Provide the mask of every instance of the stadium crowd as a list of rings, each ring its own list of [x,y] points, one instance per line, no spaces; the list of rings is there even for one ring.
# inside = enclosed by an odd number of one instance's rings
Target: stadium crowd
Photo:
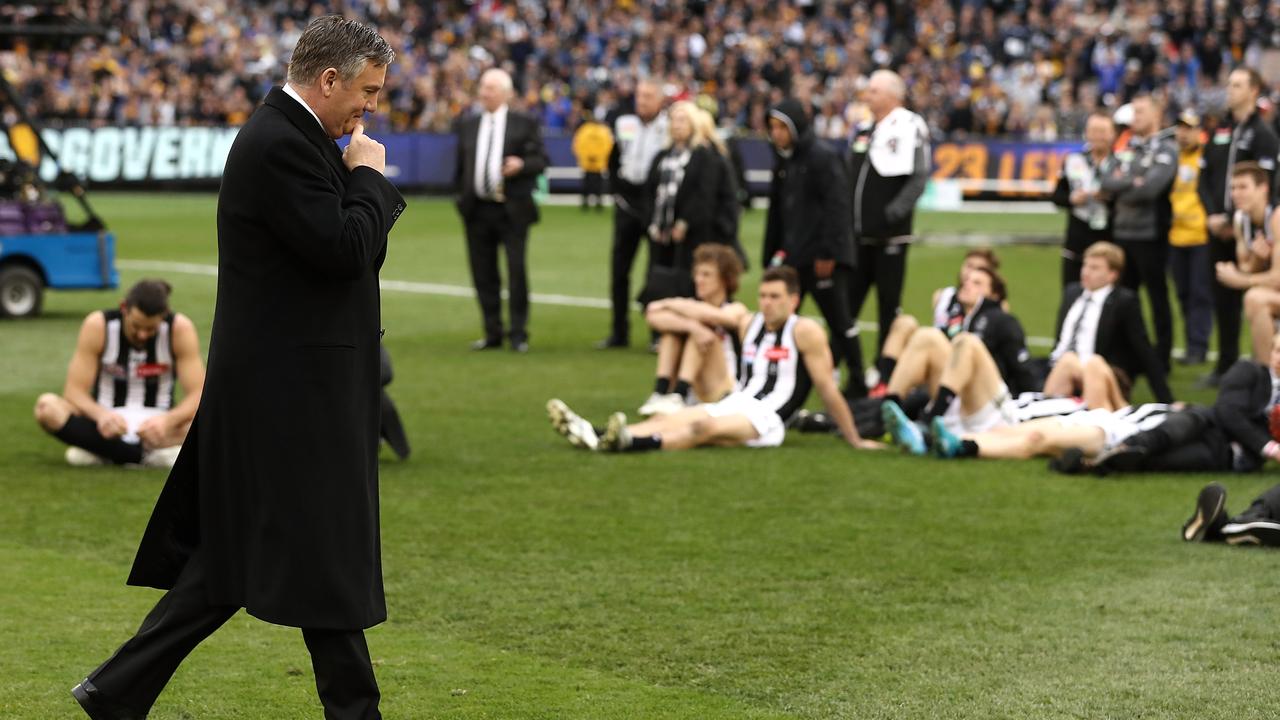
[[[1280,6],[1258,0],[1044,0],[988,2],[945,0],[911,3],[834,1],[694,0],[673,3],[608,0],[417,2],[410,0],[272,0],[267,2],[170,0],[74,0],[52,4],[7,3],[0,10],[0,24],[53,24],[59,15],[103,30],[66,45],[22,41],[0,52],[0,68],[36,116],[60,122],[194,124],[241,123],[278,79],[307,20],[333,10],[372,23],[400,51],[389,71],[381,111],[372,120],[372,129],[447,131],[454,117],[473,105],[481,72],[493,64],[508,69],[516,83],[513,106],[538,116],[548,134],[571,132],[585,116],[609,117],[630,99],[636,77],[655,77],[671,100],[699,99],[730,128],[765,135],[768,108],[790,95],[815,108],[814,129],[819,137],[843,138],[867,110],[858,97],[875,68],[898,68],[911,91],[907,104],[926,119],[935,136],[1007,136],[1046,140],[1082,136],[1084,120],[1097,107],[1115,108],[1143,91],[1167,89],[1171,117],[1189,106],[1206,115],[1222,104],[1221,75],[1238,64],[1259,65],[1268,49],[1280,47]]]

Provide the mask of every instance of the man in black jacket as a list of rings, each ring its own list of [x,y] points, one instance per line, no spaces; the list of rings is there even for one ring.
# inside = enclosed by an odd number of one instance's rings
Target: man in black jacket
[[[1206,143],[1200,180],[1200,195],[1207,213],[1211,264],[1236,262],[1235,241],[1232,220],[1234,208],[1229,189],[1232,170],[1237,162],[1254,161],[1270,174],[1274,174],[1280,142],[1257,110],[1259,96],[1265,86],[1261,75],[1251,68],[1240,67],[1232,71],[1228,77],[1227,96],[1229,123],[1219,126]],[[1239,338],[1241,327],[1242,291],[1215,281],[1213,285],[1213,298],[1218,336],[1218,359],[1214,371],[1203,380],[1213,386],[1239,357]],[[1272,181],[1271,186],[1274,193],[1277,184]]]
[[[849,154],[849,180],[852,185],[852,222],[857,251],[857,262],[849,294],[850,313],[856,321],[872,284],[877,287],[879,334],[876,356],[900,307],[905,278],[907,251],[913,238],[913,220],[915,205],[927,186],[930,170],[929,129],[924,119],[902,106],[906,95],[906,85],[895,72],[881,69],[871,74],[865,92],[865,99],[874,120],[855,127]]]
[[[847,182],[839,156],[816,139],[810,128],[809,118],[799,100],[786,99],[770,111],[770,137],[776,154],[764,240],[763,264],[767,266],[786,265],[796,269],[801,283],[801,296],[811,292],[826,321],[830,333],[832,353],[836,363],[843,359],[848,375],[844,391],[847,397],[861,397],[866,394],[856,322],[847,305],[847,290],[854,262],[854,255],[850,232]]]
[[[643,79],[636,84],[634,96],[634,112],[622,114],[613,121],[614,144],[608,162],[610,188],[614,199],[614,222],[610,266],[610,292],[612,315],[610,334],[595,345],[598,349],[625,348],[629,343],[631,299],[630,277],[634,260],[645,237],[652,215],[648,197],[648,179],[654,158],[668,142],[668,119],[662,111],[663,94],[658,82]]]
[[[287,87],[274,89],[237,135],[227,159],[218,202],[218,289],[204,393],[179,457],[160,496],[136,556],[128,583],[168,590],[131,639],[71,692],[91,718],[144,718],[186,654],[241,609],[271,623],[302,628],[327,719],[377,720],[379,695],[363,630],[386,620],[380,551],[378,471],[380,313],[378,274],[387,252],[388,232],[406,204],[384,176],[385,149],[362,132],[361,116],[375,111],[393,51],[373,29],[336,15],[315,19],[300,36],[290,62]],[[344,152],[333,142],[347,133],[352,139]]]
[[[454,131],[458,139],[455,184],[458,194],[457,207],[465,225],[469,263],[483,319],[484,337],[473,343],[472,350],[500,349],[504,336],[501,312],[501,278],[498,267],[498,247],[505,247],[508,277],[509,337],[511,350],[524,354],[528,349],[529,288],[527,280],[526,255],[529,227],[539,221],[538,208],[532,197],[537,178],[549,164],[536,119],[510,109],[507,105],[513,91],[510,75],[495,67],[482,74],[478,94],[484,111],[459,121]]]
[[[1055,396],[1080,395],[1091,408],[1127,405],[1132,382],[1140,374],[1145,374],[1149,385],[1158,402],[1172,403],[1164,366],[1150,343],[1142,317],[1140,301],[1133,291],[1116,285],[1124,267],[1124,252],[1113,243],[1099,242],[1087,249],[1080,283],[1069,286],[1064,293],[1057,322],[1058,341],[1050,357],[1052,368],[1044,385],[1044,394]]]

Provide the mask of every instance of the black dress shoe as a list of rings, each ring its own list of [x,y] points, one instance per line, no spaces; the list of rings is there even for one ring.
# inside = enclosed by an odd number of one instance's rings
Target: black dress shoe
[[[71,689],[71,694],[88,716],[93,720],[139,720],[145,716],[124,709],[104,698],[94,685],[87,678]]]
[[[1136,472],[1141,471],[1148,454],[1146,448],[1121,444],[1101,453],[1094,459],[1093,470],[1096,475],[1104,476],[1114,472]]]
[[[480,351],[496,349],[499,349],[503,346],[501,340],[481,339],[472,343],[470,347],[471,351]]]
[[[1206,353],[1203,351],[1198,351],[1192,352],[1188,351],[1182,358],[1178,360],[1178,363],[1183,366],[1189,366],[1203,364],[1206,360]]]
[[[511,345],[511,350],[516,353],[525,354],[529,352],[529,343],[525,340],[521,340],[519,341],[513,341]]]
[[[601,350],[608,349],[621,349],[629,347],[629,343],[626,339],[613,335],[611,335],[595,343],[594,347]]]

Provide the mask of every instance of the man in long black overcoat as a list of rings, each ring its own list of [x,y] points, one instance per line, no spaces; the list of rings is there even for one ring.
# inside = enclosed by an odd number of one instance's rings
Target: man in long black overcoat
[[[378,718],[379,696],[362,630],[386,619],[380,558],[378,472],[380,314],[378,273],[386,254],[388,233],[405,203],[383,174],[385,150],[363,133],[362,113],[373,112],[394,52],[372,28],[331,15],[312,22],[297,42],[286,87],[273,89],[234,140],[225,168],[218,206],[219,280],[204,396],[179,457],[162,492],[138,551],[128,583],[168,590],[134,636],[72,692],[91,718],[143,718],[184,656],[239,609],[269,622],[303,629],[326,718]],[[344,153],[333,141],[348,133],[352,138]]]

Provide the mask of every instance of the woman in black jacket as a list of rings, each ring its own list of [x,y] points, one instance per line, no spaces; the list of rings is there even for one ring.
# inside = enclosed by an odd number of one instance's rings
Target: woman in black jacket
[[[707,139],[697,134],[695,115],[701,111],[690,102],[677,102],[668,111],[671,144],[655,156],[649,174],[648,186],[650,205],[653,209],[649,230],[652,265],[649,282],[643,297],[646,302],[672,295],[672,287],[654,287],[669,284],[657,278],[669,276],[680,283],[677,295],[692,295],[691,276],[693,250],[700,244],[716,240],[715,220],[717,181],[721,176],[717,152]]]

